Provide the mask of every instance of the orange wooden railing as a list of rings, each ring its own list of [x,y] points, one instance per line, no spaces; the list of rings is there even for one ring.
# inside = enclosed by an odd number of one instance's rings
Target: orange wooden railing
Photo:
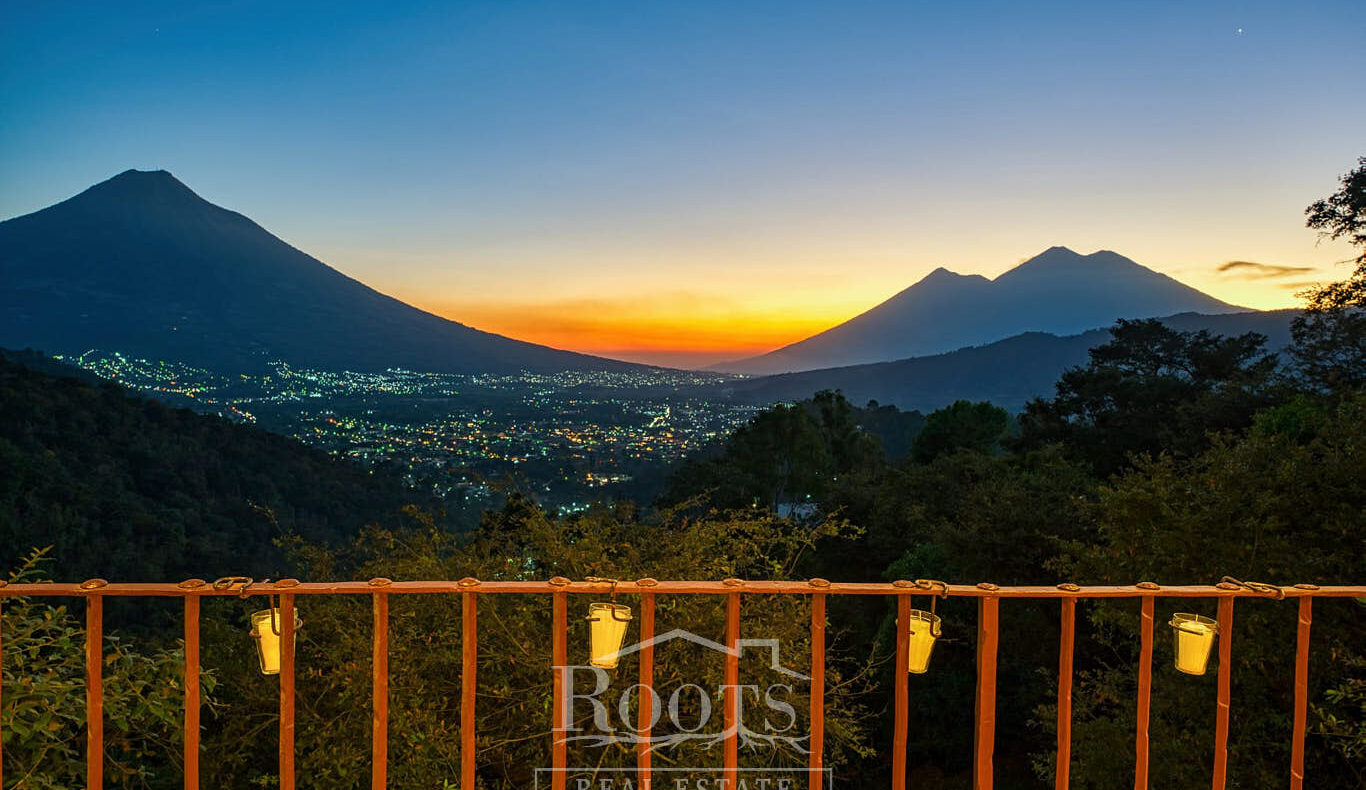
[[[295,701],[294,608],[297,595],[370,595],[373,601],[372,787],[386,788],[388,752],[388,598],[392,595],[459,595],[462,599],[461,787],[473,789],[476,768],[477,604],[481,595],[547,594],[552,597],[552,667],[567,665],[568,595],[594,593],[632,594],[641,596],[640,641],[654,635],[656,595],[724,595],[726,599],[726,647],[735,648],[740,638],[743,595],[797,594],[811,596],[810,789],[819,790],[823,782],[826,601],[829,595],[896,596],[899,623],[908,623],[914,594],[975,598],[979,601],[974,746],[974,789],[993,788],[999,600],[1058,598],[1061,606],[1057,716],[1056,789],[1068,788],[1071,757],[1071,706],[1077,599],[1140,598],[1140,651],[1138,671],[1135,789],[1148,789],[1148,734],[1156,598],[1218,598],[1218,667],[1213,790],[1224,790],[1227,774],[1233,610],[1237,597],[1298,598],[1290,789],[1303,790],[1310,635],[1314,598],[1366,596],[1366,586],[1274,586],[1228,580],[1212,586],[1159,586],[1150,582],[1131,586],[1045,586],[948,585],[926,582],[860,583],[740,581],[572,581],[558,577],[547,582],[462,580],[448,581],[301,583],[295,580],[254,583],[244,578],[220,585],[192,579],[178,584],[112,584],[96,578],[79,584],[17,583],[0,586],[0,597],[77,597],[85,600],[86,624],[87,788],[101,790],[103,782],[103,707],[102,684],[103,600],[110,595],[183,598],[185,643],[184,788],[198,790],[200,746],[200,601],[205,596],[279,596],[282,647],[279,704],[279,770],[281,790],[295,790]],[[733,650],[726,656],[724,714],[728,735],[724,750],[724,775],[735,788],[738,771],[739,654]],[[909,703],[906,677],[898,672],[894,694],[893,789],[905,790]],[[636,763],[644,787],[652,770],[648,726],[653,717],[650,695],[644,694],[637,710],[643,736]],[[565,789],[567,743],[552,736],[552,788]],[[640,650],[639,684],[652,685],[654,665],[653,647]],[[554,672],[554,723],[564,717],[561,672]],[[898,627],[897,667],[907,666],[908,628]]]

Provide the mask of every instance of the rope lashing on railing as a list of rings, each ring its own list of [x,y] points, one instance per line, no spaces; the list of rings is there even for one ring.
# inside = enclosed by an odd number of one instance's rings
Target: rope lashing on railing
[[[585,581],[591,583],[606,584],[610,584],[610,600],[615,601],[617,593],[618,580],[614,578],[590,576],[591,577],[585,577]]]
[[[940,580],[930,579],[917,579],[912,583],[919,589],[932,591],[936,589],[940,592],[935,594],[940,597],[948,597],[948,584]]]
[[[892,586],[901,589],[913,589],[928,592],[931,596],[930,612],[933,616],[936,612],[937,600],[941,597],[949,597],[949,588],[947,583],[939,580],[929,579],[917,579],[913,581],[900,579],[892,582]],[[991,585],[992,590],[996,587]]]
[[[1225,589],[1235,589],[1240,588],[1274,597],[1278,600],[1282,600],[1286,597],[1284,590],[1280,587],[1275,585],[1253,581],[1242,581],[1230,576],[1224,576],[1216,586]]]
[[[249,595],[248,590],[255,582],[253,578],[248,576],[229,576],[216,579],[212,584],[212,588],[216,591],[232,590],[234,587],[238,587],[239,598],[246,599]],[[267,578],[263,583],[269,581]]]

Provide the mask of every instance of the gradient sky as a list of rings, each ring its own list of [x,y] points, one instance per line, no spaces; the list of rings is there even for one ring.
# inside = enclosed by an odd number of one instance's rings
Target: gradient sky
[[[869,308],[938,267],[993,276],[1056,243],[1085,252],[1110,248],[1230,302],[1261,308],[1292,306],[1303,283],[1345,276],[1352,251],[1303,228],[1303,209],[1366,153],[1366,2],[798,2],[498,2],[480,3],[10,3],[0,30],[0,218],[29,213],[128,168],[168,169],[207,199],[246,214],[291,243],[388,294],[479,328],[577,350],[666,363],[706,362],[764,351],[807,336]],[[1233,260],[1284,268],[1220,267]]]

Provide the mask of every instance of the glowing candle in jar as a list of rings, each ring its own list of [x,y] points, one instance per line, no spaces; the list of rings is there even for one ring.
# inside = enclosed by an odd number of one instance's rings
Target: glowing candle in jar
[[[909,673],[922,674],[926,672],[933,647],[937,638],[940,634],[941,624],[940,618],[933,614],[922,610],[910,610],[908,650],[908,668]]]
[[[1200,621],[1196,615],[1176,614],[1171,624],[1176,630],[1176,649],[1175,666],[1178,671],[1193,675],[1204,675],[1217,629],[1214,624]]]

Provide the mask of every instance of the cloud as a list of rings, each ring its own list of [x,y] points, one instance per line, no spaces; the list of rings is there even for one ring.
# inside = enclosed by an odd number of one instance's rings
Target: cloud
[[[1301,266],[1289,266],[1236,260],[1227,262],[1216,268],[1219,273],[1244,279],[1256,280],[1277,278],[1293,276],[1300,276],[1316,271],[1315,267]]]

